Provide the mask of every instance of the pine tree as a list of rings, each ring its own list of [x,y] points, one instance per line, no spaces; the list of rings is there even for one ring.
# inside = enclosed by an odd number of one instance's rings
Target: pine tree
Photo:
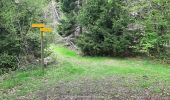
[[[130,20],[127,12],[124,8],[123,10],[123,5],[122,1],[118,0],[111,1],[101,0],[88,0],[84,2],[84,3],[81,10],[80,10],[78,18],[79,22],[83,27],[85,30],[81,35],[78,40],[78,44],[81,48],[84,53],[88,55],[102,55],[123,56],[128,55],[133,52],[132,48],[129,47],[133,45],[133,39],[132,34],[127,31],[127,27]]]

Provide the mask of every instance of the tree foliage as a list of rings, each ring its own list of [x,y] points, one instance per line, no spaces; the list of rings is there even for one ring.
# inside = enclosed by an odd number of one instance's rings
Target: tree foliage
[[[44,0],[40,0],[35,2],[32,0],[19,0],[19,2],[15,2],[14,0],[1,0],[0,3],[0,69],[7,69],[9,68],[13,70],[17,68],[21,63],[25,63],[31,60],[33,58],[28,58],[31,56],[39,57],[39,34],[36,34],[36,32],[32,30],[31,29],[31,25],[33,22],[37,22],[37,19],[41,19],[42,14],[41,7],[43,7],[43,5],[45,1]]]
[[[62,11],[66,16],[63,16],[60,20],[61,23],[63,23],[58,26],[58,31],[60,35],[64,36],[68,36],[72,34],[73,33],[74,33],[76,25],[75,13],[77,9],[76,1],[78,0],[59,0],[60,4],[61,3],[60,7]]]
[[[74,26],[79,25],[81,26],[83,30],[78,38],[76,38],[78,46],[80,47],[84,54],[89,55],[102,55],[119,56],[123,56],[141,54],[154,57],[160,57],[164,59],[169,59],[169,49],[170,41],[169,43],[170,38],[169,33],[170,25],[169,21],[170,7],[168,6],[170,2],[166,0],[143,0],[141,1],[131,0],[83,0],[60,0],[62,10],[63,10],[65,20],[60,23],[59,29],[59,33],[63,36],[68,36],[74,33]],[[81,1],[80,5],[76,11],[77,7],[76,2]],[[70,5],[75,5],[73,6]]]
[[[140,21],[143,26],[145,26],[144,30],[144,34],[141,40],[139,46],[140,44],[140,51],[147,54],[149,56],[156,57],[160,58],[164,60],[166,59],[170,59],[169,55],[170,37],[170,21],[169,17],[170,13],[170,8],[169,6],[170,2],[166,0],[154,0],[149,3],[143,9],[145,12],[140,13],[139,15],[140,15],[142,19],[138,19],[137,21],[139,22]],[[146,10],[147,9],[149,10]]]
[[[128,32],[127,27],[128,29],[128,25],[131,21],[129,16],[127,12],[123,7],[123,3],[119,0],[114,0],[113,2],[104,0],[89,0],[85,2],[79,13],[78,19],[80,24],[82,25],[85,30],[78,39],[78,44],[84,53],[88,55],[100,55],[119,56],[127,56],[133,53],[133,48],[130,47],[134,45],[133,33]]]

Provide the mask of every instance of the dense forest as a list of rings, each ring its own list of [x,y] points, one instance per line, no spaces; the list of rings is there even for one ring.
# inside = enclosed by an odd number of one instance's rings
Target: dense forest
[[[146,56],[159,59],[164,62],[168,62],[170,54],[169,47],[170,49],[170,37],[169,33],[170,29],[169,24],[170,23],[169,18],[169,1],[165,0],[143,0],[141,1],[131,0],[69,0],[57,0],[58,6],[58,13],[61,15],[58,19],[59,23],[56,30],[63,37],[70,37],[72,42],[82,51],[84,55],[99,56],[116,56],[121,57],[145,55]],[[44,14],[42,8],[47,4],[48,0],[39,0],[35,2],[28,0],[7,0],[1,0],[0,25],[1,32],[0,39],[1,37],[0,63],[1,69],[4,71],[10,69],[14,70],[18,67],[24,64],[34,62],[30,60],[36,59],[41,56],[39,51],[40,47],[39,43],[40,39],[38,34],[35,34],[36,30],[31,29],[31,24],[36,23],[47,22],[45,18],[43,18]]]
[[[58,28],[59,32],[62,36],[67,36],[75,34],[76,29],[79,29],[79,35],[75,35],[77,36],[75,40],[78,47],[80,47],[84,54],[91,55],[98,55],[102,56],[106,55],[113,56],[132,56],[142,54],[153,57],[157,57],[163,60],[168,60],[169,55],[168,51],[169,47],[169,17],[168,19],[169,11],[169,1],[165,0],[149,0],[151,1],[144,0],[140,1],[134,0],[86,0],[83,1],[79,0],[61,0],[61,9],[65,16],[61,19],[61,23]]]
[[[54,31],[53,33],[45,34],[45,41],[44,39],[45,47],[45,59],[54,54],[49,49],[51,45],[63,45],[68,48],[78,53],[82,57],[98,57],[125,58],[139,58],[150,59],[160,64],[164,64],[169,66],[170,62],[170,0],[0,0],[0,75],[14,71],[20,70],[24,69],[25,70],[29,69],[29,66],[40,66],[41,51],[40,39],[41,41],[40,31],[31,27],[32,23],[43,23],[50,27],[52,27]],[[57,57],[55,62],[60,62],[59,58]]]

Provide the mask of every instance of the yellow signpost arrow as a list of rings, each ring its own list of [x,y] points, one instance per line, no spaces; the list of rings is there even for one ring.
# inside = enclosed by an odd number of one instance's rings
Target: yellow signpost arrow
[[[40,28],[45,27],[45,24],[40,24],[42,23],[38,24],[32,24],[32,27],[35,28]]]
[[[52,28],[40,28],[40,31],[43,32],[52,32],[53,31]]]

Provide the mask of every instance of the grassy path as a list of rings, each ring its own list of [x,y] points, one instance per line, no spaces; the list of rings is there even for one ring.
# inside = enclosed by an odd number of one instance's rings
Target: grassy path
[[[163,65],[155,63],[151,63],[151,61],[147,60],[138,59],[132,58],[127,58],[123,59],[103,57],[82,57],[76,54],[75,52],[61,46],[54,46],[50,46],[53,51],[53,56],[57,58],[59,64],[50,66],[46,70],[45,75],[40,68],[35,68],[34,70],[24,71],[18,71],[12,74],[8,74],[0,77],[0,98],[4,99],[8,97],[12,99],[16,97],[24,100],[26,98],[32,98],[42,100],[45,90],[48,95],[48,98],[53,99],[57,97],[65,98],[62,95],[69,95],[73,98],[86,98],[86,100],[90,96],[97,96],[102,99],[105,98],[120,100],[119,99],[123,100],[128,98],[134,100],[138,99],[139,100],[144,100],[150,98],[154,99],[170,100],[170,66]],[[77,95],[78,97],[73,97]]]

